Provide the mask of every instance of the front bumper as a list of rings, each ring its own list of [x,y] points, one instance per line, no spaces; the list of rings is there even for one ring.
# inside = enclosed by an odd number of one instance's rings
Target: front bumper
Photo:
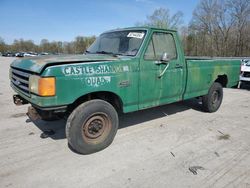
[[[250,83],[250,77],[246,77],[240,76],[240,81],[249,81]]]
[[[15,105],[20,106],[21,105],[28,104],[28,101],[23,98],[19,95],[13,95],[13,101]]]
[[[54,111],[56,113],[66,112],[67,110],[67,106],[57,106],[43,107],[39,106],[28,101],[19,95],[13,95],[13,100],[14,104],[18,106],[27,104],[29,103],[34,107],[40,110],[45,111]]]
[[[45,111],[58,111],[62,112],[67,110],[67,108],[68,104],[66,102],[66,104],[59,100],[57,96],[45,97],[40,96],[32,93],[30,91],[29,85],[30,77],[34,74],[28,71],[19,69],[20,68],[11,67],[9,74],[10,80],[10,85],[14,91],[19,95],[13,95],[13,100],[16,105],[21,105],[30,103],[33,106],[37,109],[39,109]]]
[[[59,105],[56,103],[57,99],[55,95],[55,97],[41,97],[36,95],[30,94],[32,95],[28,96],[22,93],[15,85],[11,84],[11,86],[13,89],[17,94],[18,95],[14,95],[13,98],[14,104],[19,105],[27,104],[29,103],[36,108],[37,108],[44,111],[49,111],[62,112],[66,112],[67,108],[68,105]]]

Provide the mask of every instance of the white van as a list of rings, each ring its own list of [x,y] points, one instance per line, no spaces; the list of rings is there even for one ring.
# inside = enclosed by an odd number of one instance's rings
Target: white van
[[[240,80],[240,84],[238,85],[242,85],[242,83],[244,83],[248,82],[250,85],[250,59],[244,59],[243,61],[242,59],[241,69]]]

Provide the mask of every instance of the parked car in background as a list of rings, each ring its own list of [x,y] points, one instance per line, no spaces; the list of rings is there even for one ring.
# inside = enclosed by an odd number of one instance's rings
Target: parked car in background
[[[246,59],[242,60],[241,68],[240,81],[239,87],[240,87],[244,84],[246,83],[250,84],[250,59]]]
[[[14,55],[17,57],[24,57],[24,53],[26,52],[19,52]]]
[[[7,57],[15,57],[15,53],[11,52],[6,52],[2,54],[2,56]]]
[[[38,55],[50,55],[50,54],[46,52],[42,52]]]
[[[24,52],[24,57],[33,57],[38,56],[38,54],[34,52],[26,52],[25,54]]]

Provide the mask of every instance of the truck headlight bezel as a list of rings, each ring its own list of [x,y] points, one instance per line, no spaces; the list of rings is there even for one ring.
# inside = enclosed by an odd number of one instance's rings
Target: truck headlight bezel
[[[55,96],[56,92],[56,81],[55,77],[41,77],[37,75],[31,75],[29,78],[29,88],[30,92],[37,95],[42,96],[44,97]]]

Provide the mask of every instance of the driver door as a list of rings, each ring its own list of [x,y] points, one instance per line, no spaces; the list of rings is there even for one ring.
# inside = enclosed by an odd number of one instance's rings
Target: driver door
[[[183,61],[179,60],[176,48],[175,39],[173,34],[171,33],[159,31],[155,31],[151,33],[151,38],[148,42],[147,47],[144,52],[141,58],[140,62],[139,95],[139,109],[147,108],[181,100],[182,96],[183,82]],[[161,61],[162,56],[165,52],[168,54],[169,60],[166,62]]]

